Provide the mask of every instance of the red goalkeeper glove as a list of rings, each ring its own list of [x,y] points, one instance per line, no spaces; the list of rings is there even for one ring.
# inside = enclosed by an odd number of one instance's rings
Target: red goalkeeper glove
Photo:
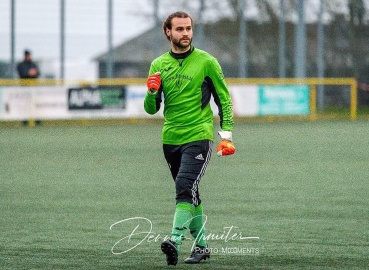
[[[152,94],[156,93],[159,89],[161,85],[161,83],[160,72],[156,72],[156,73],[149,76],[147,80],[147,87],[150,94]]]
[[[230,131],[219,131],[218,133],[222,139],[220,143],[218,144],[217,149],[217,155],[220,156],[229,155],[233,155],[235,152],[235,147],[232,141],[232,132]]]

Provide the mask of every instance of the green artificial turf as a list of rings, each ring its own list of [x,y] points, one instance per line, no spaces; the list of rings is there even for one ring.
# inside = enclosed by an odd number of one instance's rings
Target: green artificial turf
[[[162,153],[160,124],[129,124],[104,126],[67,126],[7,127],[0,128],[0,269],[166,269],[165,257],[160,250],[160,242],[170,234],[174,210],[174,185]],[[200,191],[207,220],[206,229],[209,239],[208,243],[213,252],[210,259],[198,265],[187,265],[182,262],[190,253],[192,242],[189,234],[180,251],[178,269],[369,269],[369,121],[326,121],[321,122],[266,123],[236,124],[234,132],[236,155],[228,157],[217,157],[214,153],[207,171],[200,184]]]

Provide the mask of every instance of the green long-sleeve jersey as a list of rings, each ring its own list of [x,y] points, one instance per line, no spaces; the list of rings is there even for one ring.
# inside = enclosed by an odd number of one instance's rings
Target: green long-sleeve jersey
[[[159,111],[162,100],[164,97],[164,125],[162,131],[162,140],[164,144],[180,145],[190,142],[201,140],[214,140],[213,113],[210,104],[211,95],[218,107],[220,120],[220,126],[222,130],[232,131],[234,122],[233,117],[232,100],[226,84],[222,70],[216,58],[204,51],[192,47],[189,51],[183,54],[176,54],[172,52],[168,52],[155,59],[151,64],[149,75],[160,72],[161,80],[161,86],[158,92],[151,95],[148,91],[144,101],[144,109],[149,114],[154,114]]]

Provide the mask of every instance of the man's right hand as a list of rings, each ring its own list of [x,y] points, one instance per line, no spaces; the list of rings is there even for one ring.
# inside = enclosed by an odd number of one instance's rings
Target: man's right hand
[[[156,72],[156,73],[149,76],[147,80],[147,86],[150,93],[154,93],[158,91],[161,85],[161,83],[160,72]]]

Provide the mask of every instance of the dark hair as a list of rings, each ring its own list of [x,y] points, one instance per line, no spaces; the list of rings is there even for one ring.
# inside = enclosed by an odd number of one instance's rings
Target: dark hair
[[[166,29],[172,29],[172,27],[171,23],[173,18],[190,18],[191,20],[191,25],[193,25],[193,21],[190,15],[185,12],[181,11],[177,11],[177,12],[170,14],[167,18],[163,24],[163,29],[164,33],[168,40],[170,40],[166,33]]]

